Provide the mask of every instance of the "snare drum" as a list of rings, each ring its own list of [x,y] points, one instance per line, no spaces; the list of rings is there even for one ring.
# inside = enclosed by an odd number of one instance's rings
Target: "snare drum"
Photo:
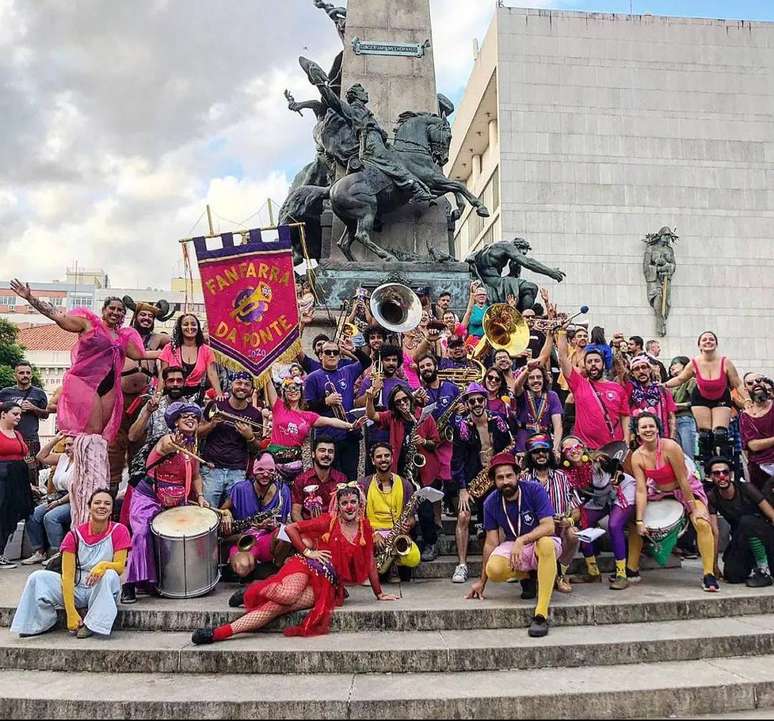
[[[649,501],[644,512],[643,521],[649,538],[657,543],[664,539],[676,528],[680,528],[680,535],[687,526],[684,508],[681,503],[673,499],[663,499],[665,500]]]
[[[172,598],[192,598],[208,594],[220,580],[218,560],[218,537],[219,515],[210,509],[194,506],[181,506],[163,511],[152,520],[151,529],[155,544],[158,578],[158,590],[161,596]]]

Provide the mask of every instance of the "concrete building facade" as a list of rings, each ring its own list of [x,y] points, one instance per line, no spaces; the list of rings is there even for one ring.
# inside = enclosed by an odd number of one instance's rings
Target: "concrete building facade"
[[[568,273],[562,285],[543,277],[541,281],[567,311],[584,303],[590,306],[589,322],[613,330],[655,338],[655,319],[647,300],[642,265],[645,235],[667,225],[677,229],[677,271],[672,282],[672,307],[663,354],[693,354],[700,331],[715,329],[725,350],[741,369],[769,369],[774,350],[774,23],[600,14],[499,7],[479,53],[454,123],[454,140],[447,171],[484,197],[494,214],[485,222],[468,212],[457,225],[456,239],[459,256],[492,241],[522,236],[530,240],[535,257]]]

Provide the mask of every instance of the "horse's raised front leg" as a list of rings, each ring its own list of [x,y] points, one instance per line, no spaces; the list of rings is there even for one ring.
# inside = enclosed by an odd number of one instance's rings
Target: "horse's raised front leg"
[[[453,193],[455,196],[460,195],[472,206],[476,209],[477,214],[482,217],[489,217],[490,213],[484,204],[466,187],[464,183],[440,175],[433,178],[430,185],[434,193],[442,194],[445,193]]]

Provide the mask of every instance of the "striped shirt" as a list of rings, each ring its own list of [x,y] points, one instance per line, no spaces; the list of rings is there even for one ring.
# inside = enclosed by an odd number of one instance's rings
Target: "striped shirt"
[[[573,509],[580,507],[582,503],[576,492],[572,487],[566,474],[561,470],[549,469],[547,482],[543,483],[533,472],[525,471],[520,477],[520,481],[539,483],[547,492],[555,511],[555,516],[568,516]]]

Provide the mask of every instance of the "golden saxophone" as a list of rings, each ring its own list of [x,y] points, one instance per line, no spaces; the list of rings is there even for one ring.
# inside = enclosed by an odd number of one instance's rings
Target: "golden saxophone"
[[[410,520],[414,515],[423,497],[414,493],[405,505],[403,511],[388,535],[384,536],[384,543],[376,553],[376,564],[379,575],[387,573],[391,566],[398,557],[407,555],[411,549],[412,539],[408,534]]]
[[[494,480],[489,478],[488,469],[488,465],[478,473],[468,485],[468,491],[470,496],[477,500],[478,500],[488,493],[494,485]]]
[[[453,430],[451,422],[460,403],[459,399],[455,399],[450,402],[449,407],[439,416],[436,422],[439,433],[442,438],[449,442],[453,441]]]
[[[418,450],[418,446],[417,441],[418,437],[418,431],[415,424],[415,427],[411,434],[408,448],[406,450],[406,462],[403,477],[411,483],[415,488],[419,487],[417,470],[426,465],[426,459]]]
[[[280,520],[280,514],[279,509],[275,509],[257,513],[245,519],[234,521],[232,524],[232,534],[241,534],[236,544],[239,550],[243,552],[247,552],[252,548],[256,541],[256,536],[244,532],[251,528],[259,525],[272,518],[276,526]]]

